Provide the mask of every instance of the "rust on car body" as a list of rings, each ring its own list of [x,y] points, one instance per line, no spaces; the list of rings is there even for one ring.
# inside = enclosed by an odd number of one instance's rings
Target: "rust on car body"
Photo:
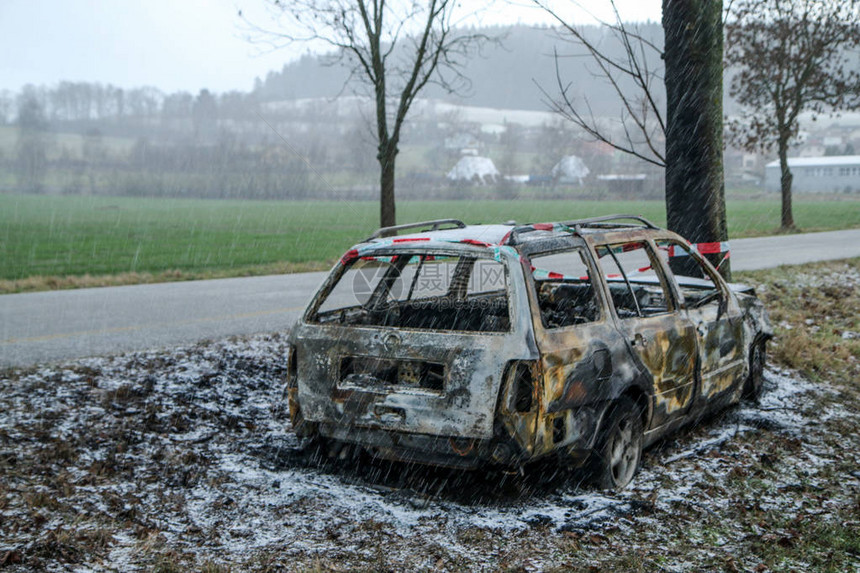
[[[614,217],[524,225],[465,225],[455,220],[433,221],[383,230],[349,250],[334,268],[291,333],[288,385],[291,418],[298,434],[354,444],[382,458],[468,468],[488,463],[514,467],[552,454],[575,466],[609,449],[607,443],[626,428],[641,429],[642,438],[630,445],[628,459],[638,461],[634,451],[713,409],[738,401],[750,386],[752,351],[773,335],[765,310],[749,287],[727,284],[713,267],[681,237],[635,216]],[[635,424],[617,422],[632,416],[618,411],[619,404],[632,411]],[[398,232],[416,228],[423,230],[402,236]]]

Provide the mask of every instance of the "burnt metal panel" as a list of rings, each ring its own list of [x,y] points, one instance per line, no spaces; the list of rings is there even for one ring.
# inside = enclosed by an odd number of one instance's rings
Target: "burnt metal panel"
[[[380,326],[298,323],[292,335],[294,343],[304,350],[298,354],[297,372],[298,384],[297,400],[301,403],[303,415],[308,421],[339,426],[384,429],[390,431],[487,439],[493,436],[496,405],[506,364],[511,359],[532,360],[537,358],[530,318],[523,291],[525,287],[521,272],[513,272],[509,274],[509,303],[512,323],[510,332],[475,332],[416,330]],[[400,384],[343,384],[341,370],[345,359],[355,358],[366,361],[415,362],[440,365],[445,373],[442,390]],[[504,265],[519,267],[519,261],[515,253],[505,252],[500,255]]]

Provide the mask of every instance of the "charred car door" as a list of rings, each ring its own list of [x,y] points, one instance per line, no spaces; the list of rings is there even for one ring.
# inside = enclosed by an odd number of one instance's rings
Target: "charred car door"
[[[745,364],[743,317],[741,311],[725,283],[713,268],[704,263],[703,259],[687,245],[673,240],[659,240],[655,243],[662,259],[671,269],[681,297],[681,303],[685,308],[691,323],[695,324],[701,382],[701,399],[707,403],[724,393],[740,389],[736,383],[742,379]]]
[[[695,396],[696,331],[686,315],[680,311],[657,258],[645,240],[602,245],[595,247],[618,322],[619,328],[628,343],[630,352],[641,371],[651,379],[653,384],[653,412],[648,430],[652,430],[683,416],[692,406]]]
[[[584,457],[593,440],[601,405],[611,398],[613,376],[619,376],[614,370],[615,357],[626,352],[622,341],[608,317],[603,294],[594,284],[596,272],[584,242],[580,239],[570,238],[559,243],[554,250],[530,254],[532,310],[536,340],[541,358],[542,383],[540,388],[539,421],[535,438],[535,450],[541,453],[565,447],[571,455]]]

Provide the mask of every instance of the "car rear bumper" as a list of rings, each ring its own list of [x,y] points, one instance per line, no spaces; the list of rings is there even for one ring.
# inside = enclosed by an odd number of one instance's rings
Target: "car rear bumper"
[[[351,426],[347,427],[334,424],[323,423],[318,426],[318,433],[325,438],[360,446],[375,457],[395,461],[461,469],[474,469],[487,465],[516,466],[526,462],[526,454],[520,450],[512,440],[504,438],[483,439],[409,433]]]

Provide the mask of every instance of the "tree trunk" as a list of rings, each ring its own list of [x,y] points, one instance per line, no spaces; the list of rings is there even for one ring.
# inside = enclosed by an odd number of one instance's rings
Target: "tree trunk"
[[[381,145],[378,158],[381,166],[380,175],[380,227],[387,227],[396,225],[395,200],[395,159],[398,151],[396,146],[386,146],[384,149]]]
[[[793,176],[788,164],[788,139],[781,136],[778,143],[778,150],[781,172],[781,230],[786,231],[793,230],[795,227],[792,210],[792,190]]]
[[[665,81],[667,97],[666,138],[666,202],[668,227],[694,243],[716,243],[727,241],[723,163],[722,59],[723,53],[722,0],[663,0],[663,23],[665,34]],[[729,281],[731,276],[729,261],[724,259],[725,253],[705,255]],[[684,265],[682,257],[672,264]]]

